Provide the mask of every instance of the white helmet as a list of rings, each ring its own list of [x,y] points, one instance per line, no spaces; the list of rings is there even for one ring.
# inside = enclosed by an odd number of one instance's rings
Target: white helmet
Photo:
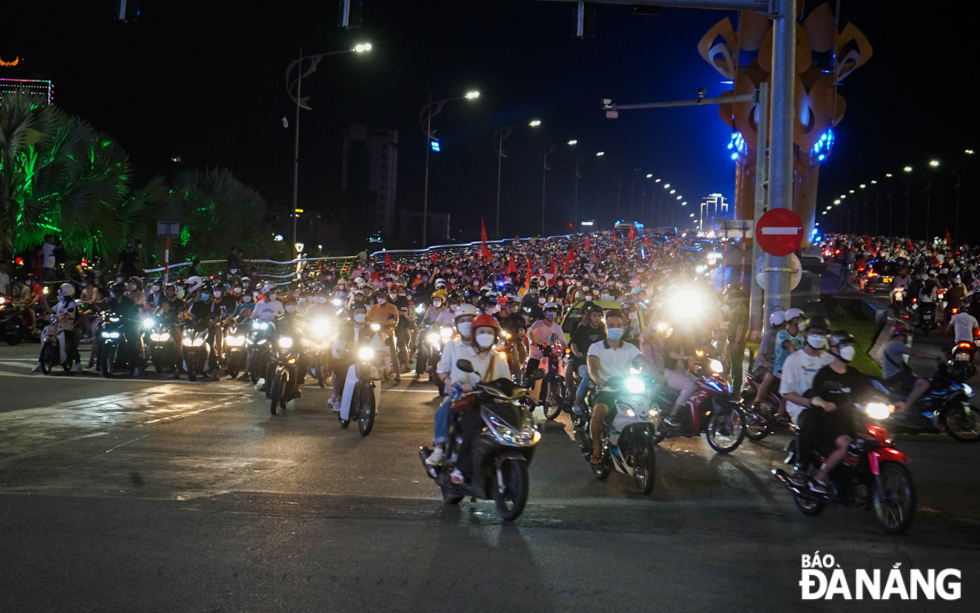
[[[558,306],[557,303],[553,302],[546,302],[543,307],[542,309],[543,311],[552,310],[558,310]]]
[[[475,317],[481,314],[480,313],[477,307],[468,303],[464,303],[459,305],[456,310],[453,314],[454,320],[467,315]]]
[[[770,324],[774,326],[782,325],[786,321],[785,312],[781,311],[775,311],[770,316]]]
[[[185,279],[185,291],[187,294],[191,294],[197,291],[201,288],[203,284],[203,279],[199,276],[193,276]]]
[[[275,290],[275,285],[270,282],[264,285],[262,289],[262,294],[267,294]]]
[[[68,283],[65,283],[60,286],[59,295],[63,297],[71,297],[74,293],[74,286]]]

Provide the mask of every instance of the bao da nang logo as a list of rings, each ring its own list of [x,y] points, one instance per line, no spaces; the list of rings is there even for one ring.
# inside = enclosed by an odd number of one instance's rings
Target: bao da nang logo
[[[849,573],[837,564],[833,555],[821,555],[819,551],[812,555],[802,554],[801,597],[805,600],[834,600],[911,600],[926,599],[957,600],[961,598],[961,570],[951,568],[939,570],[929,569],[903,568],[901,563],[896,563],[889,569],[854,569]]]

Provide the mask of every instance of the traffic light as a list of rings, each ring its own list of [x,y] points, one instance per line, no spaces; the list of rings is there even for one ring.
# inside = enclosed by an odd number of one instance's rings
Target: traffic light
[[[139,0],[116,0],[114,17],[117,20],[126,22],[131,21],[136,21],[138,18],[140,13],[139,8]]]
[[[573,11],[575,37],[580,38],[588,38],[595,37],[596,17],[597,8],[595,3],[589,2],[579,1],[576,8]]]
[[[363,13],[363,0],[340,0],[338,26],[342,28],[358,28],[361,26]]]

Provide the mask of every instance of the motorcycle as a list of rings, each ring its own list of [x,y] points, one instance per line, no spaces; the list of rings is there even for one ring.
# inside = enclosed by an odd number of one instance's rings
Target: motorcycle
[[[965,382],[976,374],[977,370],[974,362],[978,346],[980,346],[980,338],[975,338],[973,342],[967,341],[961,341],[949,347],[949,353],[947,365],[951,373],[952,378],[959,382]]]
[[[291,336],[282,335],[277,340],[273,349],[270,353],[270,368],[274,368],[269,384],[269,391],[267,396],[270,400],[270,410],[272,415],[277,414],[277,407],[285,410],[287,403],[297,396],[297,391],[299,383],[299,370],[298,366],[303,349],[301,339],[295,339]]]
[[[60,328],[57,318],[52,318],[42,333],[42,347],[40,359],[42,373],[48,375],[60,365],[66,373],[71,373],[74,361],[67,358],[67,351],[65,335],[75,333],[65,331]]]
[[[972,387],[951,377],[945,364],[941,364],[931,381],[930,390],[919,399],[914,407],[907,407],[904,412],[894,413],[884,421],[883,425],[893,432],[908,434],[937,434],[944,430],[956,441],[966,443],[974,443],[980,440],[980,413],[970,405],[973,394]],[[906,395],[905,391],[886,381],[873,379],[872,382],[877,390],[893,403],[904,400]]]
[[[307,344],[311,355],[310,366],[311,372],[316,379],[320,388],[324,388],[330,375],[328,368],[329,361],[328,352],[331,348],[336,337],[336,329],[327,318],[319,318],[310,323],[310,339]]]
[[[518,402],[527,395],[527,389],[503,378],[490,382],[477,383],[474,393],[478,399],[478,407],[469,410],[478,412],[485,429],[472,440],[471,452],[473,471],[471,478],[465,484],[454,484],[449,477],[455,466],[450,462],[437,466],[426,465],[426,460],[432,452],[429,448],[421,446],[419,456],[426,473],[440,487],[445,503],[456,505],[466,496],[484,500],[494,499],[497,513],[506,521],[516,520],[521,514],[526,504],[529,492],[528,467],[533,457],[535,445],[540,441],[541,434],[534,423],[532,414]],[[451,434],[448,452],[458,454],[461,437]],[[462,359],[457,362],[457,367],[464,372],[474,372],[469,360]],[[528,376],[533,381],[543,377],[544,373],[540,368]]]
[[[740,406],[745,418],[745,434],[748,439],[754,441],[760,441],[771,435],[787,431],[786,427],[775,420],[782,399],[778,391],[778,380],[773,381],[759,405],[754,405],[758,389],[762,382],[762,378],[757,378],[754,374],[750,373],[745,376],[740,397]]]
[[[430,379],[435,381],[440,396],[445,396],[445,391],[442,379],[436,375],[436,370],[441,359],[443,350],[448,343],[452,340],[456,333],[452,325],[446,324],[434,324],[426,334],[426,340],[429,350],[428,364],[426,371],[429,373]]]
[[[915,315],[915,327],[919,329],[926,338],[932,330],[936,328],[936,307],[935,303],[920,303],[917,299],[913,299],[913,303],[912,308]]]
[[[223,342],[225,365],[229,375],[233,379],[238,377],[239,373],[243,372],[247,363],[246,336],[246,330],[245,326],[233,321],[229,321],[226,326]]]
[[[545,399],[542,406],[545,417],[549,420],[554,420],[562,411],[566,404],[567,391],[565,378],[562,366],[562,352],[556,345],[538,344],[539,349],[544,353],[540,366],[546,374],[541,383],[542,389],[546,389],[547,393],[541,395]]]
[[[142,368],[146,365],[139,356],[138,346],[139,338],[130,338],[131,334],[126,332],[127,324],[117,315],[110,313],[105,315],[101,328],[98,367],[105,378],[112,378],[119,369],[127,369],[132,376],[137,368]]]
[[[891,307],[897,316],[906,319],[908,318],[908,313],[905,304],[906,290],[901,288],[897,288],[891,291]]]
[[[339,414],[341,428],[348,428],[352,420],[356,420],[360,434],[366,437],[372,430],[379,406],[381,389],[379,381],[382,377],[380,363],[381,355],[379,351],[381,343],[377,335],[372,342],[372,346],[362,346],[357,351],[357,359],[349,366],[345,379]],[[351,352],[344,343],[336,343],[334,354],[339,359],[344,359]]]
[[[602,460],[601,464],[591,464],[593,445],[590,426],[592,410],[591,402],[583,406],[584,418],[575,424],[574,435],[586,460],[590,462],[594,474],[598,480],[605,480],[613,469],[634,479],[637,486],[644,495],[649,494],[654,488],[656,473],[656,456],[655,449],[661,418],[654,405],[652,396],[658,384],[651,378],[633,375],[610,379],[606,385],[620,394],[616,401],[617,412],[611,425],[603,423]]]
[[[910,459],[896,448],[886,428],[876,423],[868,423],[866,433],[861,433],[848,448],[844,460],[831,471],[828,482],[829,486],[827,495],[814,493],[807,486],[794,483],[783,469],[775,468],[772,474],[792,492],[797,506],[804,515],[814,516],[820,514],[828,504],[872,510],[880,527],[888,534],[902,534],[913,522],[916,504],[916,493],[910,472],[905,468]],[[886,421],[891,412],[891,407],[878,401],[856,406],[874,421]],[[795,438],[788,446],[789,455],[783,463],[795,465],[797,451]],[[818,467],[825,462],[825,454],[814,449],[812,463]]]
[[[208,341],[210,329],[206,322],[195,326],[188,321],[185,325],[183,332],[183,338],[181,350],[181,358],[189,381],[194,382],[199,374],[206,374],[210,368],[209,358],[213,349]]]
[[[251,360],[246,363],[250,363],[248,375],[253,384],[266,377],[268,373],[269,359],[272,349],[272,344],[275,332],[275,326],[271,322],[256,320],[251,323],[246,340],[246,348]]]
[[[148,331],[148,341],[146,345],[149,355],[149,360],[154,366],[155,371],[159,374],[168,369],[176,368],[176,361],[178,350],[176,339],[172,338],[173,323],[163,321],[159,321],[153,318],[145,318],[143,324],[144,331]]]
[[[27,327],[28,320],[26,311],[29,307],[16,304],[4,298],[4,302],[0,304],[0,334],[8,345],[17,345],[22,342],[36,340],[40,338],[38,330],[33,331]]]
[[[705,359],[701,351],[699,358],[694,371],[697,389],[688,401],[690,423],[683,423],[675,428],[663,422],[656,442],[669,438],[675,438],[681,436],[700,436],[701,431],[705,433],[709,445],[718,453],[730,453],[740,445],[746,434],[746,419],[738,403],[738,399],[733,396],[731,386],[721,374],[724,366],[716,359]],[[677,393],[663,385],[656,399],[661,416],[669,415],[677,398]]]

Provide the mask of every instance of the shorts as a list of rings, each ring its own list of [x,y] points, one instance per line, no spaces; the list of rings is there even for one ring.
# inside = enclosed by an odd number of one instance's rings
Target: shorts
[[[829,412],[819,408],[815,408],[810,410],[813,415],[815,423],[815,437],[818,442],[817,446],[821,451],[825,451],[834,447],[834,442],[841,436],[849,436],[848,431],[841,422],[842,415],[838,415],[843,409],[838,409],[832,412]]]
[[[918,378],[912,372],[900,372],[887,379],[886,382],[896,386],[907,394],[911,392]]]
[[[593,405],[605,404],[609,409],[603,421],[607,424],[611,424],[618,412],[616,405],[616,400],[618,396],[617,392],[607,391],[600,391],[596,393]]]

